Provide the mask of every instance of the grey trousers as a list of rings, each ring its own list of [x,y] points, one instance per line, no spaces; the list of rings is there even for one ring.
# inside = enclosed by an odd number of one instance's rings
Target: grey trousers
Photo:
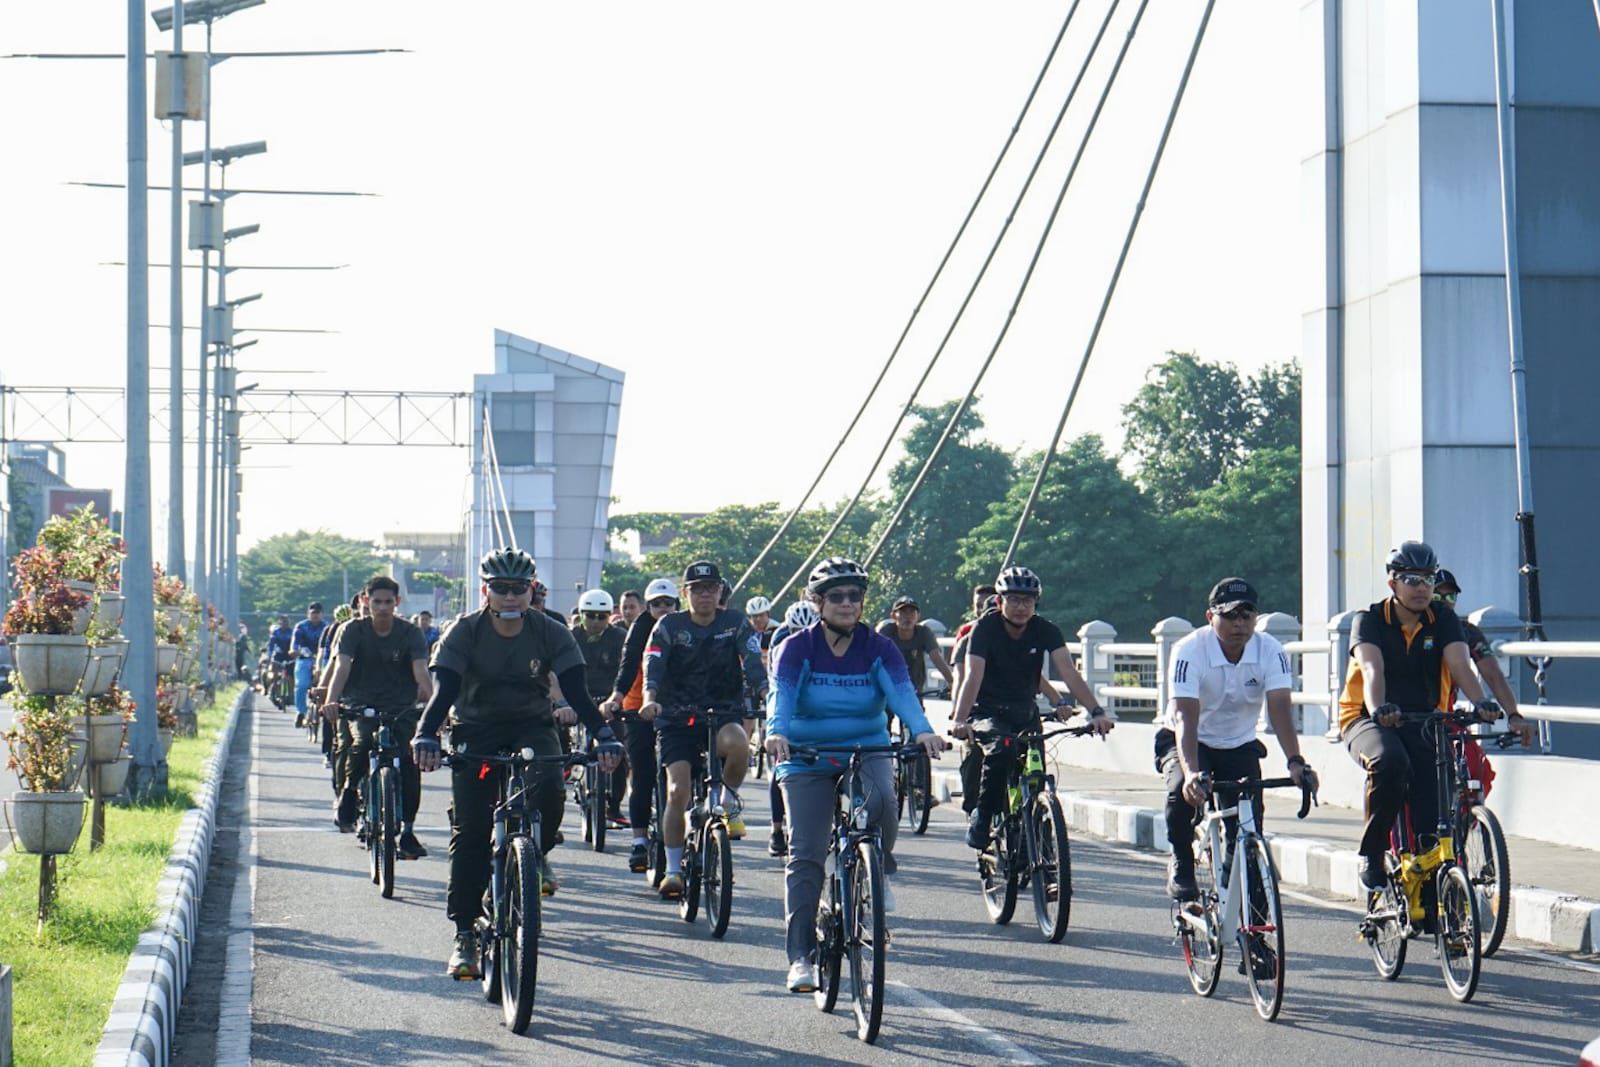
[[[780,783],[784,798],[789,849],[786,870],[785,899],[786,945],[790,962],[814,960],[816,952],[816,916],[825,875],[824,863],[829,850],[838,785],[841,775],[821,774],[787,775]],[[894,871],[893,850],[898,830],[894,781],[894,760],[884,758],[867,759],[862,770],[870,824],[880,828],[886,874]]]

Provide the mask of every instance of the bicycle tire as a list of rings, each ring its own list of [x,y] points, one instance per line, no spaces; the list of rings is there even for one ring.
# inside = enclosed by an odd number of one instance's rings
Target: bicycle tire
[[[814,1003],[823,1013],[831,1013],[837,1002],[843,950],[843,928],[840,883],[844,876],[829,878],[827,882],[828,902],[820,907],[816,918],[818,982],[814,995]]]
[[[654,800],[647,838],[647,861],[646,878],[652,889],[658,889],[666,874],[666,855],[664,841],[662,834],[662,814],[665,802],[665,785],[664,770],[658,770]]]
[[[587,817],[592,829],[590,838],[594,852],[601,853],[605,851],[607,827],[606,822],[606,807],[609,801],[610,789],[610,774],[601,772],[597,766],[592,765],[586,768],[586,774],[592,775],[590,782],[590,792]]]
[[[725,934],[730,920],[733,884],[733,872],[732,853],[725,825],[719,821],[708,828],[705,837],[703,871],[705,906],[712,938],[721,939]]]
[[[1013,916],[1017,902],[1018,878],[1015,861],[1014,843],[1007,840],[1011,835],[1010,822],[1008,817],[978,858],[980,886],[986,909],[992,921],[997,925],[1006,925]]]
[[[1377,971],[1385,980],[1395,981],[1402,972],[1406,960],[1409,917],[1409,901],[1392,877],[1382,889],[1369,894],[1368,916],[1363,924]]]
[[[376,829],[369,828],[369,838],[375,836],[379,841],[380,891],[383,898],[388,899],[393,898],[395,887],[395,870],[399,829],[398,800],[396,773],[393,767],[385,765],[378,769],[377,781],[374,786],[378,823]]]
[[[381,833],[374,833],[374,826],[381,826],[377,792],[371,774],[358,787],[358,807],[357,832],[368,853],[370,879],[373,885],[381,886],[382,878],[381,851],[380,844]]]
[[[519,1035],[527,1031],[531,1019],[536,991],[541,900],[540,889],[540,864],[537,844],[530,837],[519,835],[511,839],[506,873],[507,905],[505,934],[499,953],[501,1003],[507,1028]]]
[[[1457,847],[1458,858],[1477,894],[1483,930],[1482,956],[1491,958],[1500,946],[1508,927],[1511,890],[1508,853],[1503,831],[1495,813],[1480,805],[1472,805],[1461,814]]]
[[[679,901],[679,913],[684,922],[693,923],[698,915],[702,882],[702,872],[700,868],[700,837],[703,830],[696,833],[686,840],[683,856],[683,889]]]
[[[857,1039],[869,1044],[875,1042],[881,1025],[887,949],[887,930],[883,905],[883,877],[879,848],[871,841],[862,841],[857,846],[856,877],[852,880],[853,898],[850,909],[851,927],[845,938],[851,965],[852,1003],[857,1023]]]
[[[1035,827],[1033,838],[1036,850],[1033,876],[1031,881],[1037,924],[1042,935],[1048,943],[1059,943],[1066,934],[1070,919],[1072,892],[1070,845],[1066,821],[1058,799],[1053,793],[1045,792],[1036,797],[1033,812]]]
[[[1264,1021],[1273,1021],[1281,1011],[1286,965],[1285,944],[1280,897],[1275,869],[1265,841],[1259,837],[1250,837],[1241,873],[1245,874],[1243,908],[1248,921],[1241,932],[1240,945],[1247,981],[1256,1010]],[[1258,960],[1262,973],[1258,974]]]
[[[475,926],[479,934],[479,965],[480,983],[486,1002],[497,1005],[501,1003],[500,976],[498,972],[499,948],[498,938],[493,920],[480,917]]]
[[[931,760],[927,752],[921,752],[908,762],[911,769],[911,782],[909,792],[910,819],[912,832],[917,835],[926,834],[934,802],[932,788],[932,775]]]
[[[1437,901],[1436,944],[1446,985],[1451,997],[1459,1003],[1469,1002],[1475,992],[1481,972],[1481,928],[1475,887],[1462,867],[1452,863],[1443,868],[1437,876]]]

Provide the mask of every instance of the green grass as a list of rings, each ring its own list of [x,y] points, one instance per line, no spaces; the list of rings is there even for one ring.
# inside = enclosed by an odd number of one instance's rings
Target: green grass
[[[181,819],[201,787],[201,763],[211,754],[240,686],[221,687],[213,707],[199,709],[197,738],[177,738],[169,755],[169,794],[163,802],[106,808],[105,846],[90,854],[87,825],[76,852],[59,858],[56,900],[52,919],[40,937],[36,923],[39,858],[9,851],[4,857],[8,868],[0,878],[0,959],[14,968],[14,1046],[17,1065],[90,1064],[130,953],[155,916],[155,891]]]

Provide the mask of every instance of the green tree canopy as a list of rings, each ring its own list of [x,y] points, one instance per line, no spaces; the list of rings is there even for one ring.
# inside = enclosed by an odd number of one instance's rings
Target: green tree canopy
[[[240,557],[241,612],[247,621],[256,623],[283,612],[293,619],[301,617],[308,602],[321,601],[329,611],[340,602],[347,582],[352,595],[373,575],[389,572],[387,562],[378,556],[373,543],[345,538],[324,530],[280,534],[258,543]]]

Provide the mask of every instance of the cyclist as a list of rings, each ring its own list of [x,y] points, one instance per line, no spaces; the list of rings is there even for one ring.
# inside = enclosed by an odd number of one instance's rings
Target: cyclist
[[[654,724],[639,718],[636,714],[643,703],[644,672],[642,667],[645,650],[656,622],[667,613],[678,609],[677,587],[670,578],[658,578],[649,583],[645,592],[647,612],[635,618],[628,631],[612,693],[601,711],[614,722],[624,722],[629,772],[629,819],[633,832],[633,843],[629,858],[630,871],[643,873],[648,867],[648,840],[646,835],[653,808],[656,773],[656,738]]]
[[[307,609],[306,618],[297,623],[292,633],[291,643],[295,674],[294,702],[298,715],[302,721],[307,709],[308,694],[313,682],[313,668],[318,640],[327,623],[323,616],[323,608],[320,602],[312,602]]]
[[[946,746],[927,721],[903,658],[892,640],[860,624],[869,576],[858,563],[842,557],[830,557],[816,566],[806,588],[822,620],[782,643],[774,669],[767,746],[775,766],[774,777],[784,793],[789,844],[785,884],[786,945],[789,962],[786,987],[794,993],[817,989],[816,920],[839,780],[849,764],[846,757],[824,754],[811,763],[790,760],[790,745],[880,746],[889,744],[885,707],[900,715],[929,756],[935,759]],[[881,832],[884,869],[883,910],[895,910],[890,877],[896,869],[893,851],[898,823],[891,759],[871,759],[862,768],[869,819]]]
[[[437,646],[431,667],[436,684],[412,743],[416,763],[423,773],[437,769],[441,760],[439,732],[449,711],[453,746],[462,758],[452,761],[452,818],[446,912],[458,931],[446,972],[456,978],[480,977],[474,924],[481,912],[490,866],[492,815],[496,784],[467,753],[530,747],[542,755],[557,755],[561,750],[549,697],[549,678],[559,677],[572,706],[563,717],[586,723],[598,741],[602,769],[613,770],[620,747],[588,697],[582,657],[569,630],[531,608],[534,559],[516,548],[501,548],[484,555],[479,567],[484,605],[480,611],[460,617]],[[566,796],[561,775],[542,768],[533,774],[528,793],[541,815],[541,850],[546,854],[555,845]],[[542,894],[550,895],[559,888],[546,858],[540,872]]]
[[[635,589],[627,589],[620,595],[618,606],[618,619],[614,621],[626,632],[645,609],[645,601],[644,594]]]
[[[1401,711],[1422,712],[1449,707],[1451,678],[1463,690],[1485,722],[1499,718],[1499,707],[1486,698],[1471,665],[1464,632],[1453,609],[1445,602],[1433,602],[1439,566],[1433,548],[1421,541],[1405,541],[1391,551],[1385,565],[1390,596],[1369,606],[1354,619],[1350,660],[1340,701],[1339,728],[1349,753],[1367,771],[1367,818],[1359,847],[1358,874],[1367,889],[1380,890],[1388,878],[1383,864],[1391,830],[1403,806],[1409,801],[1412,827],[1430,839],[1437,822],[1434,753],[1419,722],[1402,722]]]
[[[434,624],[433,613],[428,610],[423,610],[417,614],[415,623],[423,633],[425,641],[430,651],[440,638],[440,628]]]
[[[571,629],[584,660],[588,694],[598,707],[607,701],[618,672],[626,637],[624,633],[610,623],[614,606],[611,594],[596,587],[581,594],[577,605],[582,621]],[[619,822],[622,797],[627,784],[625,768],[611,777],[611,794],[607,801],[607,818],[613,823]],[[620,739],[625,740],[625,727],[619,718],[613,717],[609,721]]]
[[[771,668],[780,647],[790,636],[816,623],[819,617],[815,608],[807,600],[795,601],[786,611],[783,623],[773,629],[769,647],[769,666],[768,695],[766,713],[770,716],[771,694]],[[783,794],[775,774],[770,778],[769,797],[771,816],[768,850],[769,856],[784,857],[788,851]]]
[[[1200,774],[1207,771],[1222,779],[1259,778],[1266,747],[1257,737],[1257,724],[1263,704],[1293,780],[1299,784],[1316,776],[1300,753],[1289,701],[1294,682],[1288,657],[1272,634],[1254,631],[1259,599],[1256,589],[1240,577],[1227,577],[1216,583],[1209,594],[1205,625],[1175,644],[1168,669],[1170,698],[1154,740],[1156,767],[1165,776],[1167,837],[1173,851],[1166,888],[1173,899],[1192,900],[1197,896],[1193,834],[1197,809],[1205,803],[1206,791]],[[1264,805],[1259,792],[1253,797],[1257,826],[1263,825]]]
[[[689,609],[666,614],[654,627],[644,657],[645,683],[640,718],[655,723],[659,762],[666,770],[668,781],[666,805],[660,819],[667,856],[667,873],[659,887],[663,899],[677,899],[684,889],[681,868],[693,764],[699,757],[723,759],[722,780],[729,793],[720,799],[728,811],[728,836],[739,839],[746,833],[736,794],[748,769],[748,737],[743,726],[746,687],[765,689],[759,654],[759,642],[741,612],[716,606],[726,587],[715,563],[700,559],[687,567],[682,582],[688,593]],[[686,721],[709,712],[716,718],[716,754],[703,752],[707,734],[699,721]]]
[[[1042,668],[1045,657],[1073,694],[1085,705],[1097,733],[1103,737],[1115,725],[1075,667],[1060,628],[1035,612],[1043,590],[1041,581],[1030,569],[1014,566],[1003,569],[995,585],[1001,608],[980,618],[971,631],[963,679],[952,714],[952,734],[964,738],[975,731],[1003,735],[984,744],[976,802],[970,814],[966,838],[968,846],[981,851],[988,844],[991,819],[1003,807],[1011,763],[1018,755],[1010,736],[1033,726],[1039,718],[1035,695],[1044,683]],[[1059,719],[1070,717],[1069,702],[1054,703]],[[969,727],[969,716],[977,717]]]
[[[913,685],[920,697],[927,685],[927,659],[932,658],[935,668],[944,678],[946,687],[953,687],[953,672],[943,656],[932,629],[920,621],[920,607],[913,596],[902,595],[894,601],[891,611],[892,618],[879,623],[876,631],[893,641],[906,661]]]
[[[348,752],[347,733],[340,729],[337,722],[330,723],[324,715],[320,739],[323,745],[325,768],[331,770],[331,784],[335,797],[339,795],[342,781],[345,775]],[[336,650],[340,631],[352,621],[366,617],[365,592],[359,591],[351,597],[346,618],[333,627],[332,641]],[[330,656],[329,661],[324,664],[318,686],[312,689],[317,694],[318,706],[322,704],[337,665],[337,656]]]
[[[413,734],[417,721],[416,704],[431,696],[433,686],[427,672],[427,646],[420,629],[395,613],[400,599],[398,582],[383,574],[369,579],[364,588],[368,616],[339,627],[336,664],[322,709],[325,720],[337,723],[341,702],[395,714],[394,736],[405,740]],[[353,823],[358,810],[358,791],[367,777],[371,749],[376,742],[377,721],[364,718],[346,719],[340,724],[347,737],[344,772],[335,806],[335,820],[342,833]],[[403,797],[402,832],[396,851],[402,859],[418,859],[427,854],[414,835],[414,824],[420,801],[421,779],[408,748],[402,758],[401,776]]]
[[[283,673],[291,669],[293,630],[286,614],[279,614],[275,624],[270,630],[264,652],[269,655],[271,668],[268,674],[266,691],[273,699],[275,704],[280,679]],[[279,711],[287,710],[280,705]]]
[[[558,612],[548,608],[546,604],[549,591],[547,586],[541,581],[535,580],[532,586],[532,606],[533,610],[540,612],[565,626],[569,625],[568,620]]]

